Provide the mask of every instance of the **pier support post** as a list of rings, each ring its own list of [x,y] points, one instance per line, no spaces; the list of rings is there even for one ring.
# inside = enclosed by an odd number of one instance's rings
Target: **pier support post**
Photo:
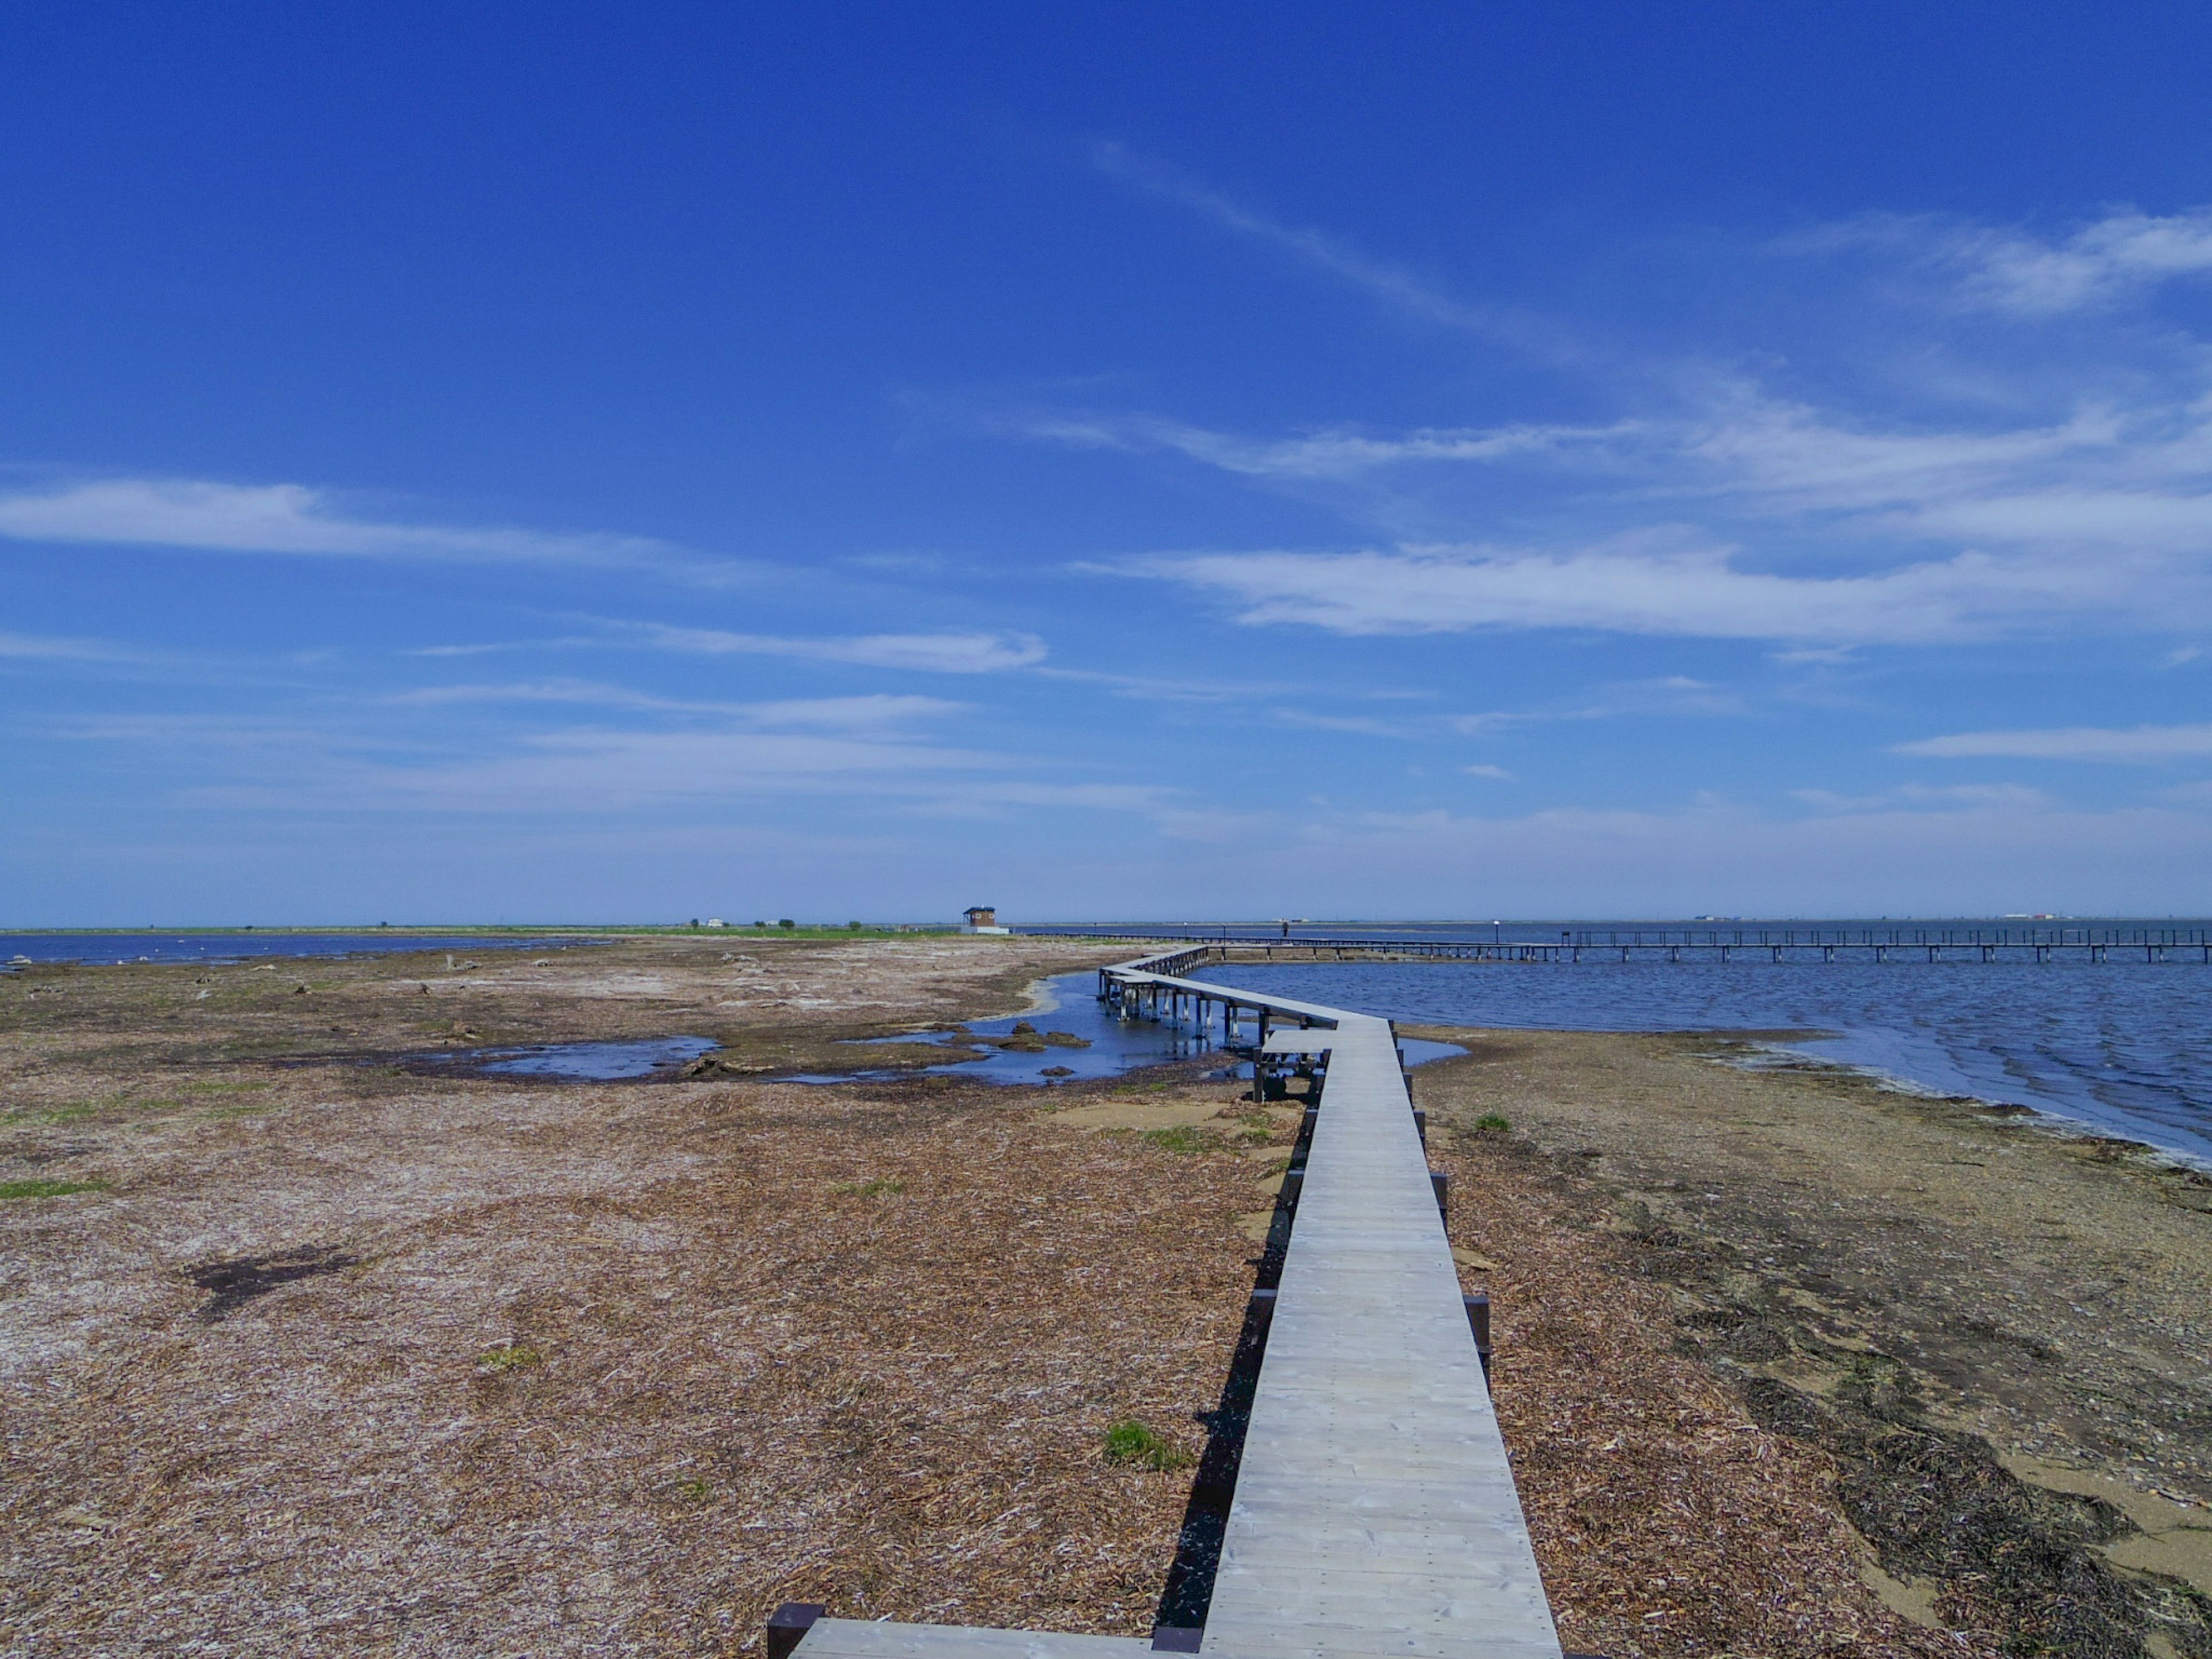
[[[1491,1381],[1492,1362],[1492,1304],[1488,1292],[1464,1293],[1462,1299],[1486,1384]]]
[[[778,1606],[767,1620],[765,1634],[766,1659],[787,1659],[813,1625],[826,1614],[825,1605],[787,1601]]]

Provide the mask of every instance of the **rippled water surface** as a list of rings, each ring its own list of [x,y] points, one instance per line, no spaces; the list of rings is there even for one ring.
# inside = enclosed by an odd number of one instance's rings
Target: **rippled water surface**
[[[220,963],[267,957],[316,957],[409,951],[527,950],[543,953],[595,941],[572,937],[459,933],[430,935],[371,931],[356,933],[312,933],[258,931],[200,933],[0,933],[0,965],[19,959],[33,963],[77,962],[94,964]]]
[[[1196,977],[1408,1020],[1488,1026],[1607,1030],[1789,1030],[1825,1033],[1788,1043],[1796,1052],[1869,1068],[1932,1091],[2025,1105],[2199,1159],[2212,1160],[2212,969],[2197,963],[2033,962],[1604,963],[1574,964],[1449,963],[1206,966]]]

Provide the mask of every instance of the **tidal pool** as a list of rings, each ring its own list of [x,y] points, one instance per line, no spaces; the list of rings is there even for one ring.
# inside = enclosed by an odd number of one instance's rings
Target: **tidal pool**
[[[681,1036],[654,1039],[591,1042],[458,1050],[428,1057],[434,1065],[459,1066],[487,1073],[542,1076],[592,1081],[635,1080],[673,1073],[692,1060],[721,1046],[710,1038]]]

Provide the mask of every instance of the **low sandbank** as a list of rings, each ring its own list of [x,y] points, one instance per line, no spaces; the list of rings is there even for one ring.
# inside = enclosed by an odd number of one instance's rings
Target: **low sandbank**
[[[1294,1121],[1255,1109],[1199,1063],[1049,1089],[932,1075],[809,1089],[765,1076],[854,1063],[837,1042],[1022,1011],[1034,980],[1127,954],[1047,940],[666,941],[447,966],[444,955],[209,968],[38,969],[0,981],[0,1192],[1,1375],[6,1433],[0,1652],[532,1653],[757,1653],[761,1618],[779,1599],[822,1600],[842,1614],[1140,1634],[1150,1626]],[[1473,1050],[1416,1073],[1468,1281],[1497,1298],[1499,1409],[1568,1645],[1610,1654],[2212,1653],[2203,1541],[2212,1538],[2211,1186],[2111,1144],[2057,1139],[1967,1103],[1911,1099],[1830,1071],[1744,1071],[1741,1040],[1422,1030]],[[422,1066],[453,1047],[684,1034],[723,1042],[714,1066],[672,1082],[569,1085]],[[1133,1420],[1157,1438],[1117,1457],[1106,1431]]]

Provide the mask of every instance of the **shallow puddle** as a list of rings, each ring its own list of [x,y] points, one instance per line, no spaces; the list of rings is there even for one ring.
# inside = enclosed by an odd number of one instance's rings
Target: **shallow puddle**
[[[433,1057],[434,1064],[460,1066],[485,1073],[542,1076],[592,1081],[632,1080],[672,1074],[685,1065],[721,1046],[712,1039],[688,1036],[643,1040],[588,1042],[455,1051]]]
[[[922,1031],[854,1042],[855,1049],[878,1043],[934,1043],[963,1056],[922,1069],[929,1073],[958,1074],[1002,1084],[1031,1084],[1113,1077],[1139,1067],[1218,1054],[1225,1063],[1221,1076],[1249,1079],[1251,1069],[1206,1031],[1143,1018],[1122,1019],[1097,997],[1097,973],[1090,969],[1047,980],[1040,1007],[1022,1015],[970,1023],[959,1030]],[[890,1079],[912,1073],[865,1069],[842,1073],[786,1076],[778,1081],[827,1084]],[[1465,1053],[1457,1045],[1407,1038],[1401,1042],[1408,1066]],[[1001,1048],[993,1045],[1030,1034],[1039,1047]]]

